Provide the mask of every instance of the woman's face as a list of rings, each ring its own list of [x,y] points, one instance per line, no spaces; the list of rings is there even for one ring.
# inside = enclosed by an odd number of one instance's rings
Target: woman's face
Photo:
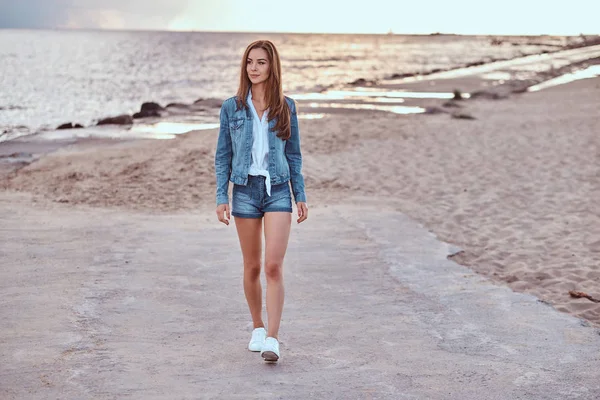
[[[255,85],[266,81],[269,75],[269,69],[270,67],[267,53],[264,49],[260,48],[255,48],[250,51],[247,59],[246,70],[249,78],[253,85]]]

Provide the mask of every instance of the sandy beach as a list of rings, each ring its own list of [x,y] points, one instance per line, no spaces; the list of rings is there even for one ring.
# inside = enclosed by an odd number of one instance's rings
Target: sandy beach
[[[572,290],[600,299],[600,114],[600,76],[528,92],[525,87],[600,64],[600,46],[588,48],[380,82],[309,94],[298,102],[310,220],[293,226],[285,264],[286,297],[280,339],[283,358],[275,365],[264,363],[245,347],[252,327],[243,295],[241,259],[234,227],[221,225],[215,217],[214,153],[218,130],[193,131],[168,140],[129,138],[90,137],[82,139],[60,131],[63,140],[51,139],[52,131],[0,143],[0,322],[0,399],[225,399],[274,398],[297,399],[567,399],[596,400],[600,397],[600,303],[569,295]],[[464,94],[463,100],[447,100],[453,91]]]
[[[406,213],[440,238],[463,249],[451,259],[497,282],[508,285],[514,290],[533,294],[558,309],[600,325],[600,304],[584,299],[571,298],[569,290],[586,292],[596,298],[600,298],[600,208],[599,131],[600,78],[582,80],[532,93],[514,94],[503,100],[476,99],[458,102],[460,112],[469,114],[476,119],[456,119],[445,113],[430,115],[399,115],[383,112],[350,110],[329,114],[325,118],[301,121],[304,168],[310,207],[314,209],[328,208],[333,214],[337,203],[366,202]],[[20,169],[2,168],[0,187],[6,195],[16,191],[28,194],[37,207],[76,207],[80,205],[146,212],[210,212],[214,207],[214,176],[213,159],[217,130],[191,132],[174,140],[90,141],[63,147]],[[440,81],[438,85],[459,88],[473,82],[458,79]],[[422,91],[436,86],[429,81],[420,84]],[[308,109],[307,103],[299,102],[300,113]],[[418,84],[406,85],[414,90]]]

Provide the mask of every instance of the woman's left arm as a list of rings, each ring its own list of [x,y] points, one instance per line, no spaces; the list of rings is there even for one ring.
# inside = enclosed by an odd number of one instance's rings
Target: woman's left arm
[[[307,217],[308,209],[306,203],[306,199],[304,179],[302,172],[302,158],[300,138],[297,114],[295,102],[292,99],[290,109],[291,136],[286,142],[285,149],[285,153],[290,169],[290,180],[295,201],[297,205],[299,218],[298,223],[304,221]]]

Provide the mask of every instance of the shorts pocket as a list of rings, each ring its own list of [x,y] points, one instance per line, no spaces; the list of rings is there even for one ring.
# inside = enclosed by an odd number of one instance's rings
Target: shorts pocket
[[[239,199],[239,200],[243,200],[248,201],[252,199],[252,194],[249,186],[247,185],[242,185],[234,184],[233,191],[233,196]]]
[[[291,193],[290,189],[289,184],[288,182],[285,183],[272,186],[271,191],[271,197],[275,200],[277,200],[289,198],[291,199]]]

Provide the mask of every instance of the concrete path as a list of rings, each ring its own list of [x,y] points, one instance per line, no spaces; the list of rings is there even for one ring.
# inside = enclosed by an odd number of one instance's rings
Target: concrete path
[[[20,203],[17,196],[2,194],[0,198],[0,399],[462,399],[600,399],[600,330],[521,293],[496,285],[445,258],[453,250],[403,214],[366,207],[346,206],[312,209],[310,221],[294,227],[285,267],[286,297],[281,333],[282,360],[277,364],[264,364],[259,355],[246,349],[251,327],[241,284],[241,258],[234,227],[219,226],[210,212],[156,216],[122,211],[62,207],[44,211]]]

